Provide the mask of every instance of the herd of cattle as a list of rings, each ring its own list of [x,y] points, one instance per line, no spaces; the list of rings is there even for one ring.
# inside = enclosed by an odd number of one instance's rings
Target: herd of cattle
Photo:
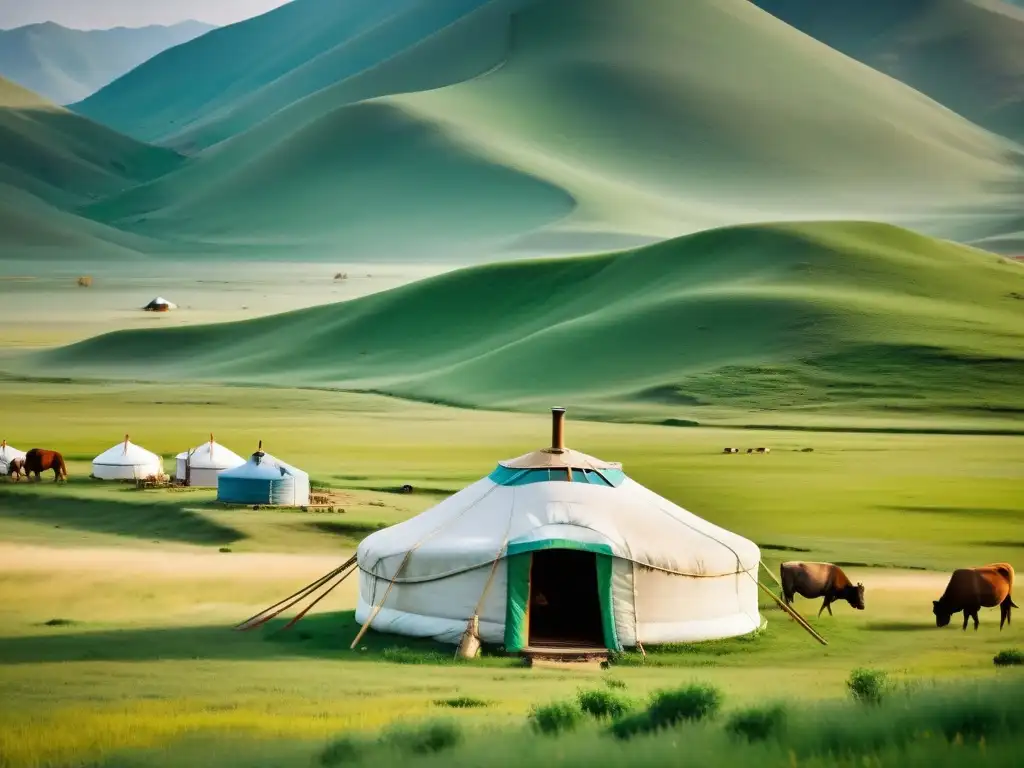
[[[756,448],[748,448],[745,452],[749,454],[758,453],[765,454],[770,453],[771,449],[767,447],[758,447]],[[740,448],[732,447],[728,447],[722,450],[724,454],[737,454],[741,452]]]
[[[1014,568],[1006,562],[971,568],[957,569],[953,573],[942,596],[932,604],[937,627],[946,627],[955,613],[964,612],[963,629],[967,629],[969,620],[973,618],[975,631],[979,625],[979,610],[984,607],[1000,607],[1001,613],[1000,630],[1011,622],[1011,609],[1019,607],[1012,600],[1011,594],[1014,578]],[[791,604],[796,593],[808,599],[824,598],[818,616],[826,609],[832,616],[831,603],[845,599],[854,609],[865,610],[864,584],[853,584],[839,566],[828,563],[785,562],[781,566],[781,583],[786,604]]]

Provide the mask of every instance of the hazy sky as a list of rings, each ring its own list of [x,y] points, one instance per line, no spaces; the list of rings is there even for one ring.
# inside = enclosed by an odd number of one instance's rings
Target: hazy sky
[[[224,25],[257,15],[284,4],[290,0],[0,0],[0,29],[7,29],[39,22],[52,21],[68,27],[84,29],[108,28],[118,26],[138,27],[153,24],[171,24],[188,19],[195,19],[213,24]]]

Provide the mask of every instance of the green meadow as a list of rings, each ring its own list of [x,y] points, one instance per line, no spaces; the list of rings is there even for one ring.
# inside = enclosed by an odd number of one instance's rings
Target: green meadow
[[[771,700],[845,699],[845,680],[855,667],[879,667],[899,682],[986,680],[1016,675],[993,665],[995,653],[1021,646],[1016,625],[999,633],[995,611],[984,613],[980,632],[936,628],[929,609],[952,567],[1016,558],[1024,546],[1024,438],[1016,436],[941,435],[688,428],[569,420],[569,445],[623,464],[632,477],[685,507],[758,542],[773,573],[783,559],[830,559],[866,585],[867,611],[856,612],[843,603],[819,619],[815,604],[798,598],[796,605],[830,644],[822,648],[765,598],[763,633],[727,641],[626,653],[608,670],[527,669],[491,648],[475,663],[454,663],[453,648],[372,633],[353,651],[355,584],[347,581],[294,628],[281,633],[281,620],[255,632],[232,632],[232,626],[342,563],[366,533],[414,514],[491,470],[495,462],[546,443],[548,415],[459,409],[339,392],[230,386],[8,381],[0,385],[0,399],[19,405],[4,412],[5,437],[13,444],[58,446],[69,458],[70,483],[0,485],[0,660],[0,765],[169,765],[193,755],[216,755],[224,764],[306,764],[345,732],[371,741],[394,724],[453,718],[466,732],[468,752],[491,728],[517,739],[530,708],[614,678],[638,701],[659,689],[700,681],[722,689],[726,713]],[[332,488],[340,501],[333,513],[219,507],[210,491],[145,491],[88,480],[89,460],[125,434],[167,458],[215,433],[217,440],[245,455],[262,439],[266,448],[312,473],[315,485]],[[771,446],[769,455],[722,455],[722,447]],[[462,697],[483,700],[487,706],[460,709],[437,703]],[[415,493],[397,493],[408,482]]]

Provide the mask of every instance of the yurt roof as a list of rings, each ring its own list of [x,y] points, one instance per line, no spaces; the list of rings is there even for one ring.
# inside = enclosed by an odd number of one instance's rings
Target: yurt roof
[[[3,441],[0,445],[0,460],[7,461],[14,458],[24,458],[26,454]]]
[[[566,463],[541,465],[549,454],[543,450],[522,458],[523,467],[516,468],[503,461],[498,470],[415,517],[370,535],[358,547],[359,566],[381,578],[405,582],[428,581],[472,570],[517,552],[549,548],[585,549],[625,559],[647,568],[697,577],[739,573],[757,566],[761,554],[755,543],[704,520],[627,477],[617,466],[598,461],[590,466],[577,457],[591,458],[565,449],[561,434],[562,415],[556,409],[553,427],[553,447],[569,457]]]
[[[101,454],[93,460],[93,464],[111,466],[135,466],[153,463],[162,461],[161,457],[131,442],[127,438]]]
[[[219,476],[228,478],[258,480],[270,480],[277,479],[286,474],[299,477],[307,476],[306,473],[269,454],[259,450],[241,465],[227,470]]]
[[[175,457],[180,460],[189,460],[191,467],[197,469],[213,469],[232,468],[244,464],[246,460],[229,449],[211,439],[189,451],[182,452]]]
[[[177,308],[177,305],[167,300],[162,297],[158,296],[152,300],[146,305],[147,307],[162,306],[166,306],[170,308]]]

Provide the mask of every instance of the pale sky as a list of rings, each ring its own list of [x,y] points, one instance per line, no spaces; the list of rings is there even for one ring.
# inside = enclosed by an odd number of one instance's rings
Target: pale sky
[[[0,0],[0,29],[8,29],[34,23],[52,21],[67,27],[83,29],[100,29],[121,26],[137,27],[153,24],[169,25],[188,19],[194,19],[217,25],[225,25],[260,14],[284,4],[290,0]]]

